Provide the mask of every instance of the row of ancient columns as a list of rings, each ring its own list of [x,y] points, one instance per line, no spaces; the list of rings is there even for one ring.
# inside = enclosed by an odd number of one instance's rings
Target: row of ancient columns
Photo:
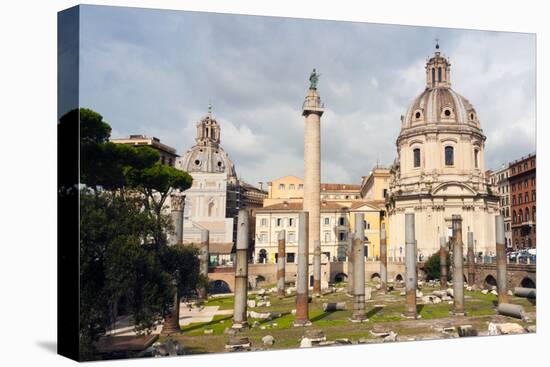
[[[236,255],[235,278],[235,295],[233,323],[233,328],[239,329],[247,327],[248,259],[249,226],[248,213],[246,210],[240,210],[238,214]],[[308,212],[299,212],[299,232],[298,255],[297,273],[296,282],[296,313],[294,325],[299,326],[305,326],[310,325],[308,307],[309,300],[308,289],[308,232]],[[278,239],[277,284],[278,291],[277,292],[279,298],[285,297],[285,265],[286,261],[285,246],[285,231],[280,231]],[[315,265],[320,268],[320,259]]]
[[[247,310],[248,258],[247,254],[248,244],[248,213],[244,210],[240,210],[238,218],[237,245],[235,276],[235,305],[233,323],[233,327],[239,329],[247,326]],[[296,310],[294,326],[306,326],[311,325],[309,318],[309,247],[308,212],[300,212],[298,228],[298,247],[296,285]],[[362,321],[366,319],[365,308],[365,277],[364,266],[357,265],[352,277],[355,279],[353,293],[353,306],[352,321]],[[355,218],[355,233],[351,255],[355,264],[364,264],[364,217],[363,213],[356,213]],[[285,265],[286,261],[285,250],[285,231],[280,231],[278,239],[277,284],[277,295],[282,299],[285,295]],[[320,295],[320,281],[321,273],[320,246],[316,243],[314,251],[313,264],[314,285],[313,289],[314,295]]]
[[[451,242],[452,256],[453,294],[453,305],[452,314],[460,316],[465,314],[464,291],[464,265],[462,231],[462,218],[458,215],[452,215],[452,235]],[[411,318],[417,318],[416,299],[417,281],[416,244],[414,226],[414,213],[406,213],[405,217],[406,245],[406,282],[406,307],[405,316]],[[496,215],[495,220],[497,263],[497,286],[499,309],[502,304],[506,308],[514,308],[514,305],[508,305],[506,260],[504,234],[504,223],[502,215]],[[442,290],[447,290],[447,247],[445,237],[440,237],[440,285]],[[467,266],[469,286],[474,286],[475,269],[473,241],[473,232],[468,232]]]
[[[350,293],[353,297],[352,321],[360,322],[366,319],[365,308],[364,232],[364,214],[355,213],[355,229],[351,248],[348,252]],[[235,304],[234,327],[240,328],[246,325],[246,306],[248,279],[248,214],[244,209],[239,212],[237,239],[237,255],[235,273]],[[295,326],[306,326],[311,324],[308,309],[309,305],[308,282],[309,277],[308,220],[308,212],[300,212],[299,217],[299,233],[297,275],[296,282],[296,309]],[[410,318],[417,318],[416,295],[418,283],[417,278],[417,264],[414,213],[407,213],[405,220],[406,258],[406,304],[404,316]],[[462,222],[460,216],[452,216],[453,284],[453,315],[465,315],[464,296]],[[503,228],[502,217],[496,217],[497,238],[497,275],[499,303],[507,303],[506,274],[506,264],[502,238]],[[282,230],[279,234],[277,277],[278,297],[285,297],[285,234]],[[387,256],[385,226],[381,224],[381,256],[380,267],[382,292],[387,293]],[[442,272],[441,287],[446,289],[447,283],[446,245],[443,237],[441,241],[440,262]],[[320,280],[320,253],[316,245],[314,257],[314,282]],[[474,238],[469,234],[468,239],[469,278],[473,279],[472,243]]]

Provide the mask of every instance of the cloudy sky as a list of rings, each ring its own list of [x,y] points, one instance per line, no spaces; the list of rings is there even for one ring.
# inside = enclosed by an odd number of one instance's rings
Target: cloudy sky
[[[321,73],[318,89],[327,110],[321,120],[322,182],[358,183],[377,164],[389,166],[396,156],[395,141],[400,131],[400,118],[414,98],[425,89],[424,64],[434,52],[434,38],[440,38],[441,52],[448,56],[452,64],[452,88],[470,101],[476,109],[486,136],[486,167],[493,169],[535,150],[535,35],[527,34],[283,18],[92,6],[83,6],[81,12],[80,105],[100,112],[113,128],[113,138],[137,133],[157,137],[182,154],[194,144],[196,122],[206,114],[208,104],[212,102],[214,114],[221,126],[222,145],[234,162],[239,176],[250,183],[265,182],[287,174],[303,176],[303,120],[301,106],[309,85],[308,78],[313,66]]]

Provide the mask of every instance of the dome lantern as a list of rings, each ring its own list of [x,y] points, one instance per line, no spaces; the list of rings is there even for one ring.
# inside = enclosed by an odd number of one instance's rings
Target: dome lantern
[[[435,48],[434,56],[430,58],[427,62],[426,67],[426,87],[430,89],[435,88],[444,87],[448,88],[451,86],[450,79],[450,69],[451,65],[447,58],[441,55],[441,53],[439,50],[439,44],[438,39]]]
[[[212,105],[209,103],[207,115],[202,118],[196,125],[196,144],[185,153],[176,163],[175,167],[191,173],[197,172],[206,173],[226,173],[228,178],[235,178],[236,174],[233,162],[231,160],[220,144],[221,130],[217,121],[212,115]]]

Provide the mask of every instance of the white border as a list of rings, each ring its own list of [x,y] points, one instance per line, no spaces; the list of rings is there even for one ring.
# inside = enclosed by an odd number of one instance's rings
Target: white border
[[[65,366],[74,363],[51,352],[56,336],[56,125],[56,12],[79,3],[65,0],[5,1],[0,3],[1,90],[2,164],[1,168],[2,218],[1,262],[0,335],[2,348],[0,363],[7,366],[18,365]],[[472,1],[468,0],[432,1],[412,0],[364,2],[343,0],[322,2],[318,1],[257,0],[211,1],[189,0],[91,1],[86,3],[246,14],[284,16],[323,19],[529,32],[537,33],[537,90],[538,218],[539,224],[548,218],[546,203],[550,202],[545,188],[548,175],[546,165],[547,149],[542,142],[547,135],[544,122],[549,123],[543,113],[550,72],[542,69],[544,61],[549,65],[550,36],[546,10],[542,1]],[[306,364],[341,365],[357,361],[358,365],[430,365],[441,363],[447,366],[481,365],[518,366],[527,363],[537,365],[547,353],[548,344],[543,342],[548,335],[548,302],[545,266],[548,262],[546,249],[547,227],[539,225],[538,304],[538,334],[534,335],[463,339],[271,352],[227,354],[151,360],[132,360],[105,362],[104,366],[150,365],[223,366],[260,365],[265,366]]]

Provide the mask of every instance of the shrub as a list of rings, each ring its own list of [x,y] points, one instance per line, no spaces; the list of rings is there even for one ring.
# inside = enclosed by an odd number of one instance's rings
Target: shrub
[[[429,257],[425,264],[425,272],[428,280],[440,279],[440,256],[438,251]],[[450,256],[447,252],[447,262],[446,260],[447,268],[447,279],[450,280],[452,279],[452,275],[449,270]]]

